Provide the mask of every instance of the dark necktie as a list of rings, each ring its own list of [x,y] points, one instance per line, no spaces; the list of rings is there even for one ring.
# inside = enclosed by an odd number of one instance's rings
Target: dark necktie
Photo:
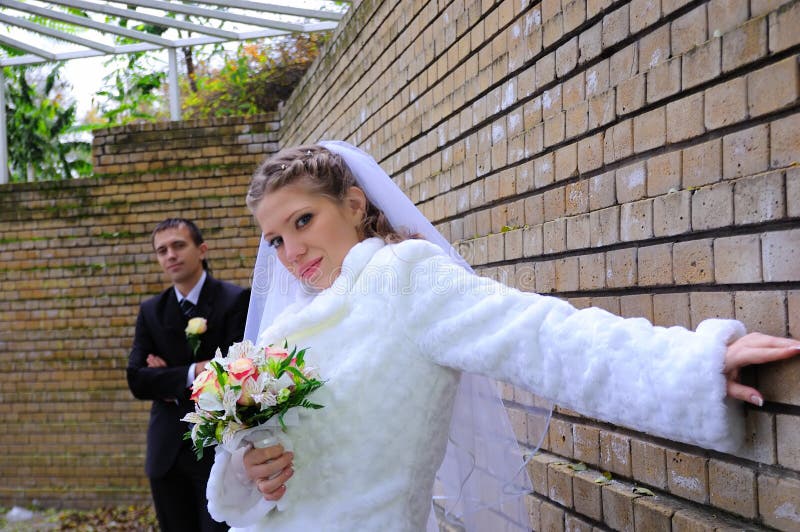
[[[179,304],[182,311],[184,315],[187,319],[191,319],[195,314],[195,306],[192,302],[185,298]]]

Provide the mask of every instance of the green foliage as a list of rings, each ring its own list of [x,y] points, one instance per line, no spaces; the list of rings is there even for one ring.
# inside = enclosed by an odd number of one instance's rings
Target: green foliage
[[[240,45],[235,54],[224,57],[222,66],[216,67],[210,65],[214,62],[211,57],[199,59],[194,80],[197,88],[196,92],[190,87],[190,81],[184,78],[180,82],[183,116],[187,119],[258,114],[275,110],[280,102],[287,99],[318,54],[320,48],[330,36],[326,33],[296,34],[284,38],[269,40],[262,43],[247,43]]]
[[[107,88],[96,93],[99,96],[105,97],[99,108],[99,114],[103,121],[102,126],[121,125],[137,121],[146,121],[156,119],[157,104],[160,100],[159,90],[166,77],[166,73],[154,71],[149,67],[143,59],[144,52],[128,54],[122,63],[105,78]]]
[[[59,79],[59,71],[63,64],[59,63],[48,67],[5,67],[3,71],[6,84],[6,108],[8,140],[9,174],[11,182],[31,180],[56,180],[91,175],[91,148],[88,142],[77,140],[75,135],[79,130],[75,125],[75,103],[64,104],[62,92],[65,88]],[[44,75],[44,80],[32,81],[36,73]]]

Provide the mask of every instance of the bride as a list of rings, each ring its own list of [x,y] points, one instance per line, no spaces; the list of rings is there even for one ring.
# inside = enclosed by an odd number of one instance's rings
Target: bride
[[[467,458],[445,490],[446,503],[468,530],[524,529],[527,525],[518,510],[526,485],[518,476],[520,460],[472,444],[497,437],[494,428],[480,424],[481,435],[470,441],[458,434],[459,423],[451,423],[454,408],[474,408],[466,401],[486,395],[485,389],[469,388],[466,375],[476,374],[509,382],[588,416],[671,439],[724,451],[734,449],[742,440],[743,418],[733,399],[762,405],[760,392],[737,382],[740,367],[800,355],[800,341],[745,332],[743,325],[735,320],[706,320],[694,332],[679,327],[659,328],[642,319],[624,319],[596,308],[577,310],[561,299],[518,291],[475,274],[367,154],[341,141],[285,149],[261,164],[254,176],[246,200],[264,234],[253,280],[253,296],[246,335],[264,345],[286,342],[307,348],[306,360],[327,382],[313,397],[326,408],[302,413],[299,424],[288,429],[293,451],[280,445],[244,449],[235,456],[218,446],[208,490],[210,513],[233,526],[258,530],[423,530],[429,522],[436,475],[445,480],[451,454]],[[477,478],[480,485],[467,495],[463,486]]]

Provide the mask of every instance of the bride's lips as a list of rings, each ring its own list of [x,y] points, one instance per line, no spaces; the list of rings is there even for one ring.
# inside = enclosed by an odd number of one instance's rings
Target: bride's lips
[[[318,258],[302,266],[299,270],[299,274],[301,279],[307,279],[311,277],[319,268],[322,258]]]

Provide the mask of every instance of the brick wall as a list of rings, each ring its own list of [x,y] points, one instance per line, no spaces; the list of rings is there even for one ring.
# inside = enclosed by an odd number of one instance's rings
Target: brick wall
[[[151,248],[150,231],[163,218],[178,215],[196,219],[209,246],[209,262],[216,276],[248,287],[259,234],[243,202],[250,176],[257,161],[277,146],[277,117],[269,116],[247,122],[237,119],[124,127],[96,132],[94,146],[96,179],[5,185],[0,190],[0,376],[1,425],[0,506],[38,504],[48,506],[84,508],[149,500],[149,488],[143,470],[149,403],[132,399],[124,374],[139,302],[167,287]]]
[[[117,129],[99,133],[95,148],[101,180],[54,185],[14,185],[2,190],[2,317],[2,402],[14,397],[4,442],[16,455],[3,465],[2,503],[38,497],[60,502],[108,500],[88,473],[147,497],[140,471],[143,439],[144,408],[128,396],[121,376],[138,301],[164,287],[149,252],[148,227],[176,210],[199,219],[223,263],[218,273],[246,285],[256,235],[240,201],[254,162],[276,147],[327,138],[344,138],[369,150],[450,241],[458,244],[478,271],[524,289],[557,295],[579,306],[596,305],[627,316],[644,316],[659,324],[693,326],[712,316],[737,317],[754,330],[800,338],[800,206],[800,104],[798,97],[800,3],[796,0],[642,0],[443,1],[385,2],[365,0],[354,5],[321,56],[282,110],[281,125],[228,121]],[[796,529],[800,528],[800,360],[748,372],[744,377],[762,387],[769,402],[762,409],[746,408],[750,441],[738,455],[728,455],[654,438],[556,409],[543,449],[530,465],[536,491],[528,499],[532,527],[538,530],[634,529],[639,530]],[[511,420],[523,446],[536,440],[533,395],[504,386]],[[48,446],[38,457],[25,446],[26,437],[40,445],[58,431],[23,427],[30,419],[72,428],[77,451],[62,452],[63,441]],[[23,371],[43,392],[22,397],[9,371]],[[120,415],[125,415],[130,445],[98,443],[118,433]],[[41,401],[42,394],[67,395],[82,411]],[[111,410],[98,402],[92,415],[87,398],[106,399],[107,392],[117,400]],[[91,420],[98,429],[88,438],[79,420]],[[81,380],[63,379],[64,370],[86,371]],[[83,390],[103,380],[109,383],[94,395]],[[113,316],[113,325],[95,325],[94,317]],[[634,485],[651,489],[655,497],[633,492]],[[601,471],[611,472],[611,482],[597,483]],[[115,470],[126,457],[131,470]],[[59,483],[77,488],[59,493]],[[197,182],[204,190],[184,192]]]
[[[800,2],[775,0],[639,0],[443,1],[385,2],[364,0],[351,11],[322,56],[283,108],[281,146],[329,138],[345,138],[369,151],[447,237],[465,251],[476,270],[519,287],[566,298],[579,307],[595,305],[626,316],[644,316],[659,324],[695,327],[704,317],[738,317],[752,330],[800,338],[800,167],[800,101],[798,97]],[[746,378],[762,387],[768,402],[762,409],[746,408],[750,441],[738,455],[726,455],[639,434],[557,409],[541,454],[530,464],[536,492],[528,498],[532,528],[543,530],[625,529],[632,530],[800,529],[800,394],[797,389],[800,360],[747,372]],[[537,398],[507,386],[504,393],[519,440],[529,447],[536,439],[531,409]],[[612,473],[611,483],[595,483],[602,470]],[[634,485],[649,488],[656,496],[634,493]]]

